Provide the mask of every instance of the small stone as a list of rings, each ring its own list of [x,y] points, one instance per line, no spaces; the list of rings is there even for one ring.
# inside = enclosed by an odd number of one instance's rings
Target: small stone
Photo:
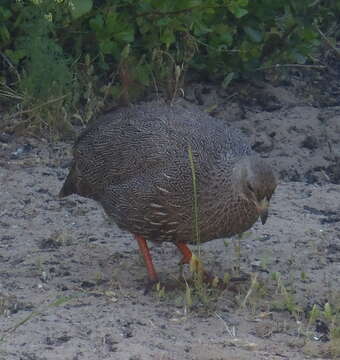
[[[310,150],[314,150],[318,148],[318,142],[316,137],[314,136],[308,135],[310,136],[306,136],[304,140],[302,141],[301,146]]]
[[[272,138],[266,134],[262,133],[261,134],[257,136],[255,143],[252,145],[252,149],[258,152],[263,153],[269,152],[273,150],[274,146],[273,142],[273,138]]]

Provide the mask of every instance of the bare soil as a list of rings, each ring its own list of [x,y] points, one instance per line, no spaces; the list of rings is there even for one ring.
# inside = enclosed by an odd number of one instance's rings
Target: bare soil
[[[174,283],[166,292],[154,290],[144,295],[146,272],[132,236],[119,230],[104,214],[103,210],[94,202],[75,196],[59,201],[57,194],[66,175],[71,155],[71,143],[50,144],[2,133],[0,140],[0,360],[101,360],[108,359],[131,360],[198,360],[335,358],[340,355],[330,333],[331,323],[320,314],[315,322],[308,322],[308,315],[315,304],[320,310],[329,302],[336,313],[340,307],[340,104],[316,102],[312,87],[303,92],[292,85],[266,85],[223,96],[211,85],[199,85],[204,101],[201,108],[223,118],[228,125],[240,128],[248,134],[255,150],[272,162],[281,181],[271,203],[270,217],[264,227],[259,222],[242,238],[240,258],[233,239],[214,240],[202,246],[202,258],[206,268],[216,275],[234,274],[240,265],[242,273],[251,274],[251,280],[229,284],[225,290],[205,289],[200,293],[190,282],[192,301],[190,305],[186,282],[178,280],[180,255],[171,243],[152,247],[153,258],[163,283]],[[334,315],[333,327],[340,326]],[[186,96],[194,99],[193,91]]]

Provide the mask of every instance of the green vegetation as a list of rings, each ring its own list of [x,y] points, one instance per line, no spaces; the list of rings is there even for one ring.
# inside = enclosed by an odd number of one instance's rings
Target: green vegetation
[[[314,304],[311,310],[308,315],[309,316],[309,320],[306,333],[308,334],[311,325],[313,325],[318,321],[322,321],[327,327],[329,332],[328,336],[330,341],[330,352],[333,358],[339,358],[340,354],[340,311],[339,304],[336,303],[332,305],[328,302],[324,304],[323,309]]]
[[[197,77],[218,82],[225,87],[231,82],[241,77],[246,78],[278,64],[304,64],[311,61],[315,50],[326,37],[331,45],[332,39],[327,33],[329,29],[333,37],[337,36],[340,7],[340,1],[290,0],[260,1],[238,0],[101,0],[40,0],[22,1],[2,0],[0,7],[0,96],[7,105],[16,105],[16,112],[20,117],[20,126],[29,126],[35,129],[52,129],[58,132],[69,130],[71,119],[86,123],[95,113],[116,103],[127,103],[151,90],[161,91],[172,99],[183,86],[184,77],[188,70]]]

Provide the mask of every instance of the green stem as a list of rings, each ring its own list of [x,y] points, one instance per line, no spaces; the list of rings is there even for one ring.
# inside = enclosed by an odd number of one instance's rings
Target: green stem
[[[197,185],[197,181],[195,167],[192,150],[191,146],[189,144],[188,151],[188,152],[190,164],[192,174],[193,194],[193,204],[194,210],[193,208],[194,222],[194,230],[197,246],[198,244],[198,255],[200,258],[200,246],[199,248],[200,242],[199,226],[198,217],[198,206]]]

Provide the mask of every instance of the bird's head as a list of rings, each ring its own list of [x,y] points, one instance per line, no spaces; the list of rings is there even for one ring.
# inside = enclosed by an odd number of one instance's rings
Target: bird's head
[[[253,203],[258,211],[258,214],[261,218],[262,224],[265,224],[268,216],[268,209],[269,203],[277,185],[277,182],[272,170],[268,164],[257,156],[256,155],[252,155],[241,160],[235,167],[233,173],[233,183],[239,196],[245,200]]]

